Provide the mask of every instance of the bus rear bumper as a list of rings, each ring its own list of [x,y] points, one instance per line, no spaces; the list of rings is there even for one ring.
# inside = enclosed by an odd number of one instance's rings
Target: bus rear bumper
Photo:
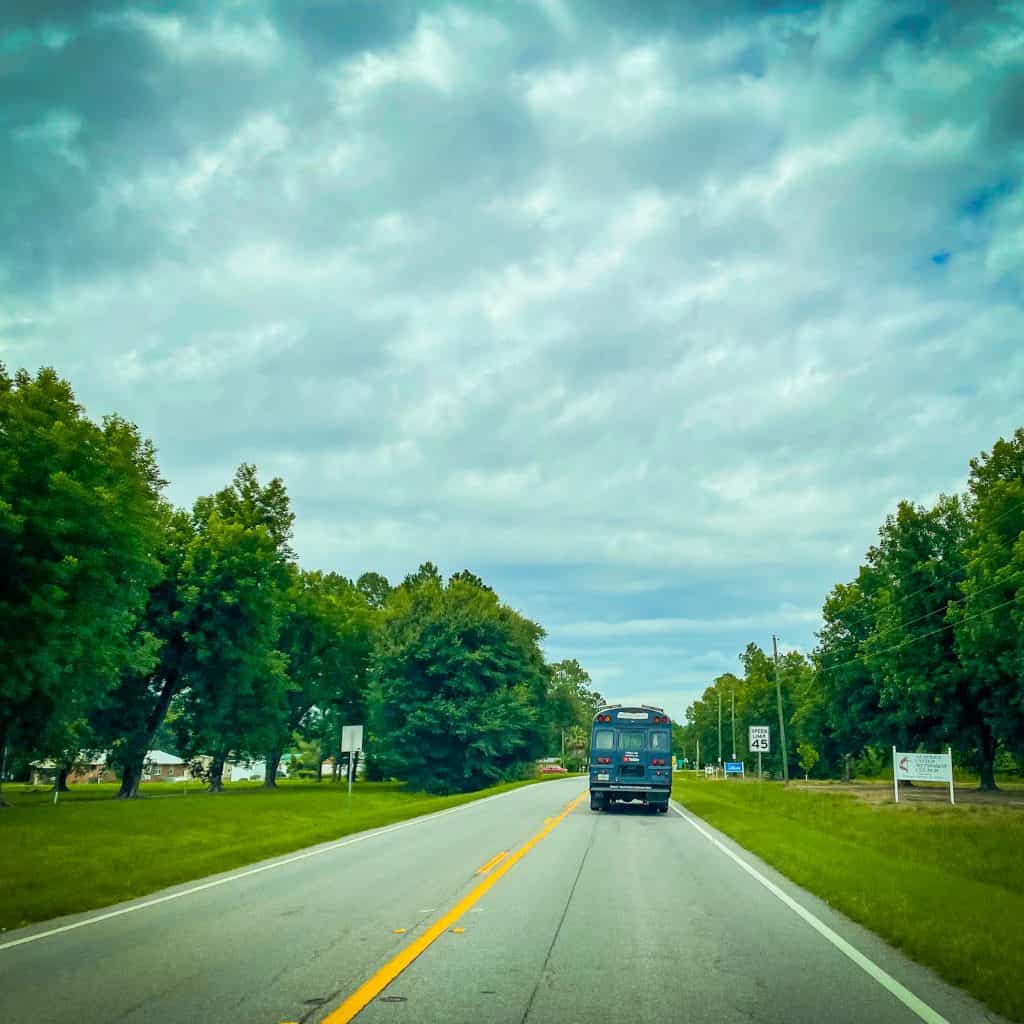
[[[603,801],[618,800],[639,800],[649,804],[662,804],[667,805],[670,796],[671,786],[658,786],[641,783],[632,784],[614,783],[596,783],[590,782],[590,794],[592,802],[595,798]]]

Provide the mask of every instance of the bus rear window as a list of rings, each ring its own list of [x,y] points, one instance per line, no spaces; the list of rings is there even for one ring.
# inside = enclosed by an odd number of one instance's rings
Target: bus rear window
[[[650,750],[667,751],[670,745],[670,735],[665,732],[655,731],[650,733]]]
[[[612,750],[614,745],[613,732],[609,730],[600,730],[595,733],[594,742],[594,749],[601,750]]]
[[[618,733],[618,750],[640,751],[645,749],[645,733],[638,731],[623,731]]]

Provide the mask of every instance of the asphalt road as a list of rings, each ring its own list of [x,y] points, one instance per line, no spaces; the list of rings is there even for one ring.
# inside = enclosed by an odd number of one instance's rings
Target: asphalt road
[[[679,807],[657,816],[634,807],[599,815],[582,800],[586,782],[574,779],[537,785],[228,874],[115,908],[114,916],[92,913],[8,933],[0,944],[0,1021],[10,1024],[277,1024],[302,1021],[341,1024],[364,1001],[358,1024],[619,1022],[896,1024],[998,1021],[974,1002],[849,922]]]

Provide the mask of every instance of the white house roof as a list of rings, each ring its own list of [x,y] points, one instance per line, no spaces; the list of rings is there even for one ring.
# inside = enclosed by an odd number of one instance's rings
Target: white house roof
[[[179,765],[184,763],[183,759],[176,755],[159,750],[152,750],[147,753],[145,760],[149,763],[156,765]]]

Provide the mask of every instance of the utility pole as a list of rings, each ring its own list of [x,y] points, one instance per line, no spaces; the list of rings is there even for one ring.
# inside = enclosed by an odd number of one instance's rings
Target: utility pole
[[[782,698],[777,646],[777,637],[773,633],[772,638],[775,669],[777,701],[784,782],[788,783],[789,779],[788,770],[788,762]]]
[[[696,741],[696,750],[697,766],[696,770],[699,772],[701,768],[700,747],[700,741],[699,736]]]
[[[731,695],[731,728],[732,750],[732,760],[736,761],[735,719],[735,691],[733,687]]]
[[[721,692],[719,688],[718,697],[718,763],[722,764],[722,701]]]

